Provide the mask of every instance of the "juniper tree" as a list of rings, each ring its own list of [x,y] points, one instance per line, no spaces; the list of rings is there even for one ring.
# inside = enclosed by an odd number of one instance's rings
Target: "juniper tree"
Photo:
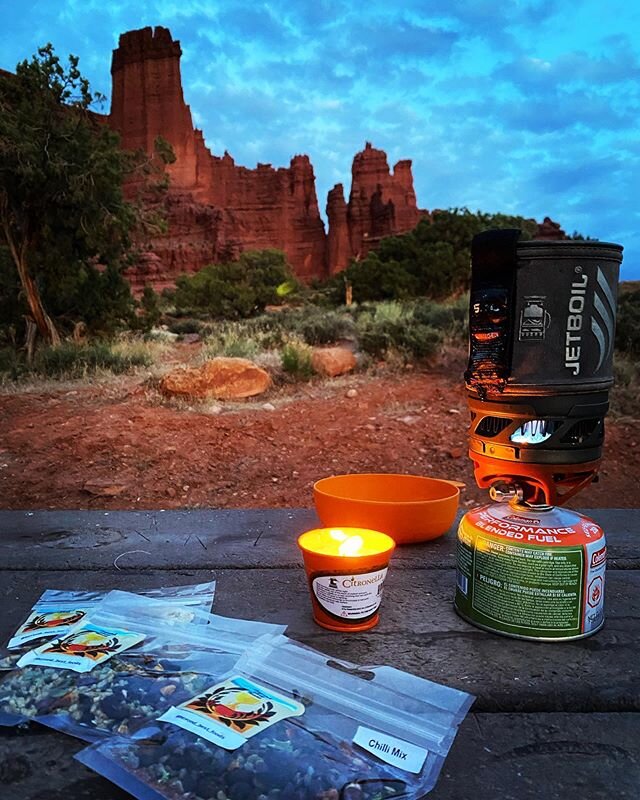
[[[105,124],[105,119],[92,111],[94,104],[104,98],[91,91],[88,80],[80,74],[77,56],[70,55],[65,67],[49,43],[30,59],[17,65],[15,74],[0,74],[0,245],[5,245],[19,277],[26,314],[46,341],[55,345],[60,341],[57,322],[89,322],[106,314],[124,316],[131,313],[134,305],[128,286],[120,274],[131,251],[132,236],[145,217],[138,206],[123,195],[123,180],[134,171],[149,174],[154,160],[144,154],[132,154],[120,149],[118,135]],[[161,156],[165,163],[173,157],[163,144]]]

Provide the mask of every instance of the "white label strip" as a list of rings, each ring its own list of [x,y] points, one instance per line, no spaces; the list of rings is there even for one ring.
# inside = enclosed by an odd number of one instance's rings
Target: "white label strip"
[[[161,721],[172,723],[226,749],[234,750],[246,743],[246,738],[239,733],[230,730],[221,724],[206,718],[199,714],[188,711],[180,707],[172,707],[157,719]]]
[[[354,737],[353,742],[390,765],[415,774],[420,773],[428,754],[427,750],[403,740],[363,726],[359,726]]]

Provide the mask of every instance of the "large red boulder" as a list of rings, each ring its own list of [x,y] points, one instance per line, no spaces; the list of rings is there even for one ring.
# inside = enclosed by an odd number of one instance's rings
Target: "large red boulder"
[[[356,365],[356,358],[353,352],[349,349],[345,347],[335,346],[336,347],[317,348],[313,350],[312,357],[312,366],[315,372],[326,377],[334,377],[352,371]]]
[[[261,394],[269,388],[271,381],[268,373],[247,359],[218,357],[208,361],[199,367],[191,367],[174,370],[163,377],[160,384],[160,390],[165,396],[189,399],[239,399]]]

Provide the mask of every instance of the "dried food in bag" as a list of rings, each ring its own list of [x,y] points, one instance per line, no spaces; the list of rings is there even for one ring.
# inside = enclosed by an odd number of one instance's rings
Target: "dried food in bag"
[[[248,645],[265,635],[281,633],[285,626],[228,618],[194,611],[195,620],[179,626],[166,619],[167,606],[160,600],[114,591],[82,622],[69,633],[21,656],[22,667],[0,674],[0,725],[11,725],[32,719],[89,741],[114,732],[127,735],[141,725],[159,716],[174,703],[187,699],[207,686],[231,667]],[[123,633],[143,637],[123,650],[114,642]],[[87,663],[81,675],[68,667],[79,661]],[[42,658],[42,649],[56,651],[46,653],[48,666],[36,662]],[[87,628],[98,629],[102,638],[98,640],[94,631],[87,637]]]
[[[47,589],[35,603],[26,619],[8,642],[7,648],[11,649],[33,647],[35,641],[54,638],[63,635],[85,618],[106,596],[109,592],[89,591],[72,591]],[[204,583],[182,586],[161,587],[135,592],[140,595],[160,599],[167,605],[167,620],[178,623],[191,621],[193,617],[192,611],[196,609],[206,613],[210,611],[214,600],[216,581],[212,580]]]
[[[233,671],[215,684],[165,713],[161,719],[140,729],[130,739],[114,736],[82,751],[76,758],[141,800],[175,800],[185,796],[192,800],[382,800],[389,798],[417,799],[432,789],[457,731],[473,700],[472,696],[389,667],[364,667],[338,662],[281,636],[261,640],[241,657]],[[289,703],[289,712],[281,716],[280,702]]]
[[[382,800],[386,798],[408,798],[406,784],[383,764],[372,764],[355,749],[324,739],[285,719],[277,726],[248,741],[242,750],[232,754],[209,742],[168,723],[160,723],[146,727],[131,738],[116,736],[85,749],[74,757],[140,800],[176,800],[187,797],[191,800],[338,800]]]

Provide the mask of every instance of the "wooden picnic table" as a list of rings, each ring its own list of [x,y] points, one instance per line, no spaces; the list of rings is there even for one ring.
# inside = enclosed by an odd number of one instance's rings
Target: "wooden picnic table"
[[[335,657],[365,665],[388,664],[475,694],[477,700],[461,728],[433,793],[432,800],[556,800],[580,796],[580,800],[640,798],[640,530],[636,511],[603,509],[585,511],[606,530],[608,545],[605,627],[592,638],[555,644],[503,638],[472,627],[457,616],[452,607],[455,579],[455,530],[435,542],[397,549],[387,580],[379,627],[361,634],[341,634],[324,630],[313,624],[305,575],[295,540],[298,533],[318,525],[314,512],[306,509],[132,511],[128,512],[74,511],[0,511],[0,637],[4,644],[45,588],[130,590],[217,579],[216,613],[288,624],[288,635]],[[0,799],[5,800],[124,800],[129,796],[72,759],[83,743],[33,724],[25,730],[0,729]]]

